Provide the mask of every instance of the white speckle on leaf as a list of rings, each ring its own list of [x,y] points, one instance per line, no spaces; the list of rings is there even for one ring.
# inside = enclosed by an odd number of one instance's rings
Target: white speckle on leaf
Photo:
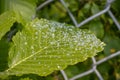
[[[36,25],[34,24],[31,26],[36,27]]]
[[[38,34],[38,32],[35,32],[36,37]]]
[[[34,46],[31,46],[31,49],[34,49]]]
[[[69,52],[68,54],[67,52],[67,56],[70,56]]]
[[[60,66],[58,64],[57,68],[60,69]]]
[[[41,64],[39,61],[38,64]]]
[[[35,38],[36,39],[38,39],[37,35]]]
[[[75,48],[76,52],[78,49],[79,48]]]
[[[36,53],[34,52],[36,51],[32,50],[32,54]]]
[[[70,27],[69,31],[73,31]]]
[[[56,37],[55,36],[54,32],[52,35],[52,38]]]
[[[55,28],[53,27],[51,27],[50,30],[51,32],[55,32]]]
[[[27,42],[23,43],[26,45],[27,45]]]
[[[47,47],[44,47],[45,50]]]
[[[56,43],[52,41],[52,42],[49,43],[52,45],[54,45]]]
[[[47,27],[50,26],[46,24],[45,26]]]
[[[57,47],[60,47],[59,41],[57,44]]]

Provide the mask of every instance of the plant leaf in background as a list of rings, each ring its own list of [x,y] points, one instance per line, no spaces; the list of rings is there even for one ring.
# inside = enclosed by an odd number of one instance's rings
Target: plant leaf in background
[[[26,24],[26,22],[31,21],[33,16],[34,14],[35,16],[35,12],[36,4],[37,0],[2,0],[1,2],[5,5],[0,6],[2,7],[6,7],[3,9],[6,9],[1,11],[6,11],[10,10],[14,11],[18,22],[23,23],[21,24]]]
[[[104,51],[105,55],[111,55],[109,54],[114,53],[120,50],[120,46],[119,48],[120,44],[120,38],[114,35],[111,36],[111,35],[107,33],[104,38],[103,40],[107,45],[105,47]]]
[[[15,15],[13,11],[8,11],[0,15],[0,39],[8,32],[13,24],[16,20],[14,15]]]
[[[0,41],[0,72],[1,72],[7,69],[8,67],[8,62],[7,64],[8,60],[8,54],[9,48],[9,44],[6,40],[2,38]]]
[[[97,39],[94,34],[87,30],[82,30],[73,26],[70,26],[66,24],[62,24],[57,22],[51,21],[49,21],[45,19],[39,19],[41,20],[35,19],[30,23],[26,25],[24,29],[20,32],[20,30],[13,38],[13,45],[10,50],[9,55],[9,68],[4,72],[10,75],[19,75],[31,73],[40,75],[41,76],[45,76],[49,74],[55,70],[61,70],[67,67],[67,65],[73,65],[79,62],[81,62],[85,60],[89,57],[95,56],[97,52],[99,52],[103,50],[104,43]]]
[[[102,23],[100,21],[96,20],[97,21],[91,21],[89,25],[89,31],[90,29],[93,33],[94,32],[95,35],[99,38],[103,38],[104,34],[104,27]]]
[[[34,15],[35,15],[36,1],[38,0],[10,0],[10,6],[13,11],[14,9],[15,14],[16,12],[17,18],[18,19],[20,19],[20,20],[17,20],[23,22],[24,19],[25,22],[31,21],[33,16]],[[22,21],[21,18],[22,17],[23,20]]]
[[[91,11],[93,15],[99,12],[100,11],[98,5],[97,5],[93,2],[92,4]]]
[[[119,3],[120,5],[120,1],[119,0],[115,0],[115,1],[112,6],[113,10],[117,12],[118,16],[120,11]]]

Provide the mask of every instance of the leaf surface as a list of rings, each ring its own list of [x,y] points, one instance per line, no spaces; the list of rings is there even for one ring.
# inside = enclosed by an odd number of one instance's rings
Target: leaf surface
[[[30,23],[26,25],[24,29],[20,32],[19,32],[13,37],[13,41],[14,45],[11,48],[9,54],[9,69],[4,72],[10,75],[19,75],[31,73],[40,75],[41,76],[45,76],[51,73],[55,70],[61,70],[67,67],[67,65],[73,65],[79,62],[81,62],[85,60],[89,57],[95,56],[97,52],[99,52],[103,50],[104,43],[97,39],[96,36],[89,31],[87,30],[82,30],[73,26],[68,25],[63,23],[63,24],[57,22],[51,21],[49,21],[45,19],[39,19],[41,20],[35,19]]]
[[[36,4],[35,4],[37,0],[11,0],[10,3],[10,7],[13,11],[14,9],[15,14],[16,12],[16,16],[18,20],[18,21],[24,24],[27,22],[32,20],[33,15],[35,15],[35,10]]]
[[[98,38],[102,39],[104,35],[104,25],[98,20],[94,21],[91,21],[89,25],[89,30],[91,30]]]
[[[14,11],[16,18],[18,22],[23,24],[24,25],[28,22],[32,20],[32,17],[35,15],[35,11],[36,5],[37,0],[3,0],[4,5],[1,7],[5,7],[3,11],[7,11],[10,10]]]
[[[4,13],[0,15],[0,40],[6,33],[7,32],[8,32],[12,26],[13,24],[16,20],[14,16],[14,12],[10,11],[6,11],[8,12],[4,12]]]

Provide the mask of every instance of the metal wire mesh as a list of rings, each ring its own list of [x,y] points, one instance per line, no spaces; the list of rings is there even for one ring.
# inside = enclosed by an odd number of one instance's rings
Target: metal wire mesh
[[[106,0],[106,3],[105,8],[96,14],[91,16],[83,21],[79,23],[77,21],[69,9],[68,9],[64,0],[59,0],[66,10],[69,15],[70,18],[76,27],[80,27],[84,25],[90,21],[96,18],[97,17],[98,17],[103,14],[108,13],[109,15],[112,19],[115,24],[120,31],[120,25],[110,9],[111,5],[112,2],[113,4],[114,0]],[[97,70],[98,65],[99,65],[109,60],[110,59],[111,59],[119,55],[120,55],[120,51],[119,51],[115,53],[105,57],[105,58],[102,59],[98,61],[96,61],[95,57],[90,58],[92,59],[92,68],[91,69],[79,74],[74,76],[75,77],[69,78],[68,79],[67,75],[64,70],[60,70],[60,71],[64,78],[64,80],[75,80],[79,78],[83,77],[92,73],[95,73],[99,80],[104,80],[102,75],[100,73],[98,69]],[[46,6],[47,4],[51,4],[54,0],[46,0],[46,1],[38,6],[36,10],[38,11],[39,10]]]

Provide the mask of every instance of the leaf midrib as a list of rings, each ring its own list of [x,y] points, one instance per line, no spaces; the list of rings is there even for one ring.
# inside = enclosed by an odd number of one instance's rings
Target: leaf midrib
[[[42,49],[31,55],[25,58],[20,61],[19,61],[15,64],[6,70],[8,73],[9,71],[9,70],[13,69],[15,67],[28,59],[36,55],[49,47],[48,45],[47,47],[45,47]]]

